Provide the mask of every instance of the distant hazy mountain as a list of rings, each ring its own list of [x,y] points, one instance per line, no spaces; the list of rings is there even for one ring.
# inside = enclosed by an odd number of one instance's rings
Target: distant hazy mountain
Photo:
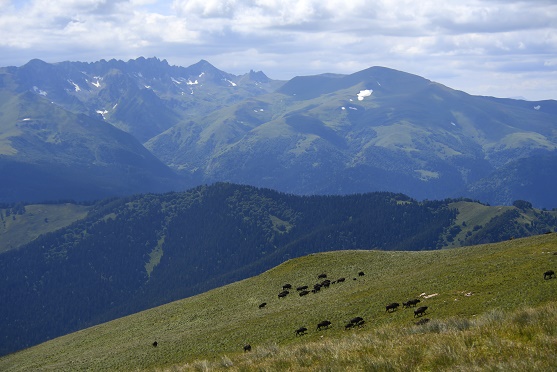
[[[127,138],[122,131],[134,137],[139,152],[140,143],[173,172],[172,181],[160,181],[160,172],[169,172],[164,167],[137,163],[130,169],[128,157],[111,156],[114,176],[86,180],[87,187],[107,191],[102,195],[159,190],[156,185],[169,189],[179,189],[190,185],[224,181],[261,186],[299,194],[341,194],[372,191],[402,192],[417,198],[472,197],[494,204],[509,204],[518,199],[531,200],[535,206],[551,208],[557,206],[557,194],[550,191],[555,177],[557,101],[530,101],[473,96],[414,75],[382,67],[373,67],[350,75],[330,74],[297,77],[286,82],[269,79],[264,73],[251,71],[243,75],[233,75],[220,70],[203,60],[189,67],[170,66],[165,60],[139,58],[126,62],[113,60],[91,63],[65,62],[50,65],[36,59],[21,67],[0,68],[0,163],[11,172],[12,183],[4,185],[1,201],[36,200],[37,195],[62,198],[83,179],[81,173],[95,156],[91,144],[80,162],[64,168],[62,179],[38,160],[77,157],[62,146],[51,146],[52,138],[43,134],[40,128],[26,127],[35,137],[34,145],[24,139],[16,124],[34,120],[32,105],[40,105],[42,122],[58,123],[61,115],[111,124],[115,138]],[[53,133],[65,133],[64,144],[77,135],[63,128],[52,128]],[[20,184],[21,174],[34,174],[38,182]],[[63,191],[49,186],[61,179],[70,186]],[[80,132],[99,147],[98,134]],[[144,183],[132,184],[145,177],[155,184]],[[537,158],[546,166],[536,167]],[[82,143],[78,136],[72,143]]]
[[[31,92],[25,91],[14,95],[3,94],[7,99],[0,102],[0,111],[2,115],[0,130],[0,173],[2,177],[0,184],[0,201],[37,201],[67,199],[92,200],[109,196],[150,191],[164,191],[182,184],[182,179],[148,151],[132,136],[99,119],[84,114],[71,112]]]
[[[275,92],[219,110],[194,122],[180,123],[147,142],[146,146],[161,159],[183,173],[200,174],[204,180],[229,180],[235,182],[259,185],[297,193],[349,193],[376,190],[403,192],[418,198],[438,198],[461,195],[485,197],[488,202],[509,204],[516,199],[535,200],[536,205],[553,206],[557,204],[555,193],[534,193],[532,189],[515,187],[521,184],[552,184],[553,174],[534,167],[527,173],[515,172],[508,192],[498,189],[480,194],[482,182],[503,183],[509,178],[500,172],[518,161],[535,156],[553,156],[557,143],[555,132],[557,101],[529,102],[472,96],[416,76],[380,67],[374,67],[351,75],[325,75],[294,78]]]

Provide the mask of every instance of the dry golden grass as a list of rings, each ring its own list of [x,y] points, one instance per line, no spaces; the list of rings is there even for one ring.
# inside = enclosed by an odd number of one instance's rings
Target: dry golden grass
[[[286,371],[434,371],[438,370],[469,371],[503,370],[508,371],[548,371],[557,369],[557,303],[553,303],[535,308],[526,308],[511,312],[496,310],[474,318],[451,318],[444,320],[433,320],[426,324],[404,327],[387,325],[376,329],[361,329],[342,336],[288,346],[279,346],[272,344],[255,347],[251,353],[224,355],[214,360],[198,360],[185,364],[162,369],[162,371]]]

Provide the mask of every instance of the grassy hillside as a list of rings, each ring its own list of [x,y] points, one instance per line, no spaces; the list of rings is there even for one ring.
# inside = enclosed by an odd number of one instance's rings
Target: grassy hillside
[[[0,253],[19,247],[37,238],[39,235],[57,230],[67,226],[76,221],[85,217],[90,207],[82,205],[67,203],[62,204],[41,204],[25,205],[23,213],[16,214],[11,211],[10,208],[0,209]]]
[[[0,370],[156,370],[172,367],[203,370],[209,368],[258,369],[300,369],[311,365],[338,370],[349,368],[354,370],[402,367],[412,361],[427,369],[458,365],[456,355],[463,350],[472,351],[480,357],[475,363],[497,362],[496,352],[508,360],[499,361],[506,366],[524,367],[524,361],[513,360],[514,350],[521,350],[543,369],[556,363],[547,348],[556,343],[555,321],[557,293],[557,279],[544,280],[543,273],[550,269],[557,270],[557,233],[491,244],[447,250],[414,252],[344,251],[315,254],[291,260],[258,276],[231,284],[208,292],[58,338],[0,359]],[[280,300],[277,296],[286,282],[296,286],[315,284],[320,273],[326,273],[332,281],[344,276],[347,280],[303,297],[293,292]],[[433,320],[421,329],[414,325],[413,309],[399,309],[391,313],[385,311],[386,303],[406,301],[413,298],[421,298],[420,305],[429,306],[425,317]],[[344,325],[356,315],[366,319],[364,328],[345,331]],[[316,331],[317,323],[326,319],[333,323],[329,329]],[[297,338],[294,331],[303,325],[309,329],[306,335]],[[241,356],[243,344],[252,344],[252,353]],[[388,350],[392,350],[393,360],[386,360]],[[267,307],[259,308],[261,302],[267,302]],[[486,365],[474,364],[477,370]],[[434,347],[427,350],[423,344]]]

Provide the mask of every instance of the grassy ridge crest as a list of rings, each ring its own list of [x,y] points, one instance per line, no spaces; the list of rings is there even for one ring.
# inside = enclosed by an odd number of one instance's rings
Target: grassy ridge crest
[[[244,369],[259,368],[251,364],[242,365],[244,359],[261,356],[261,368],[302,368],[304,363],[318,357],[311,345],[326,349],[328,345],[356,342],[351,340],[382,337],[384,341],[402,343],[405,337],[412,339],[407,347],[400,346],[399,352],[417,353],[415,360],[421,360],[432,368],[437,366],[420,346],[419,336],[409,336],[416,327],[412,309],[399,309],[392,313],[385,313],[385,304],[392,302],[401,302],[425,294],[434,296],[422,299],[421,305],[429,306],[426,317],[433,319],[424,330],[435,333],[435,328],[476,319],[488,319],[490,314],[500,314],[500,319],[537,318],[536,311],[555,315],[555,303],[557,299],[557,279],[543,280],[544,271],[557,268],[557,233],[537,236],[491,244],[437,251],[406,252],[364,251],[342,251],[313,254],[288,261],[260,275],[198,295],[67,335],[4,357],[0,359],[0,370],[148,370],[170,368],[199,369],[206,365]],[[318,281],[317,275],[324,272],[331,280],[346,277],[346,281],[303,297],[293,293],[282,299],[276,297],[284,284],[311,286]],[[374,350],[361,353],[369,356],[360,364],[345,364],[353,369],[368,367],[381,360],[383,343]],[[272,355],[281,355],[286,350],[307,350],[292,366],[272,359]],[[477,346],[486,360],[493,357],[485,339],[471,332],[468,342]],[[362,316],[366,321],[364,328],[345,332],[344,325],[354,316]],[[519,327],[517,343],[537,342],[530,328]],[[322,356],[339,370],[344,364],[335,364],[344,357],[329,348]],[[551,346],[556,344],[556,333],[548,329],[541,335]],[[333,323],[328,330],[316,331],[317,323],[326,319]],[[242,356],[242,346],[249,342],[254,348],[253,356]],[[441,358],[442,339],[436,334],[427,337],[437,339],[437,356]],[[294,331],[303,325],[309,329],[305,336],[296,337]],[[507,357],[512,357],[512,347],[504,344]],[[267,301],[267,307],[259,309],[258,304]],[[364,271],[364,277],[357,276],[358,271]],[[547,356],[546,365],[554,360]],[[357,358],[356,351],[349,360]],[[543,323],[532,322],[543,328]]]

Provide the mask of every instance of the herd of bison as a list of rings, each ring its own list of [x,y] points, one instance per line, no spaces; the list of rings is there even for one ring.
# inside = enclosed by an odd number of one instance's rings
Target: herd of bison
[[[332,285],[345,282],[346,278],[342,277],[333,281],[327,278],[327,274],[323,273],[318,275],[319,282],[313,285],[311,289],[307,285],[296,287],[295,290],[300,297],[306,296],[311,293],[315,294],[319,292],[324,288],[328,288]],[[414,318],[421,318],[413,324],[419,325],[423,325],[429,322],[430,318],[423,318],[429,306],[424,306],[416,307],[422,300],[414,298],[402,303],[403,308],[415,308],[414,312]],[[344,326],[345,330],[349,330],[356,327],[360,328],[364,326],[365,321],[362,317],[358,316],[353,318]],[[291,284],[284,284],[282,289],[278,294],[278,298],[281,299],[292,294],[293,288]],[[328,320],[323,320],[317,324],[316,331],[327,329],[332,326],[332,322]],[[385,305],[385,312],[390,313],[394,312],[400,307],[400,303],[395,302]],[[308,330],[307,326],[302,326],[294,331],[296,337],[305,335]],[[547,270],[543,275],[544,280],[555,278],[557,274],[552,270]],[[252,349],[249,343],[244,346],[244,352],[248,352]],[[259,309],[265,309],[268,303],[264,302],[259,305]],[[365,275],[363,271],[359,271],[358,276],[362,277]],[[158,343],[155,341],[152,345],[156,347]],[[352,279],[357,281],[357,278]]]
[[[317,276],[319,282],[315,284],[311,288],[307,285],[296,287],[294,292],[293,286],[288,283],[282,286],[281,290],[278,294],[279,299],[285,298],[293,293],[297,293],[301,297],[309,295],[311,293],[315,294],[324,289],[328,288],[332,285],[345,282],[346,278],[342,277],[332,281],[327,278],[327,274],[323,273]],[[416,307],[421,301],[415,298],[402,303],[403,308],[407,308],[414,307],[414,318],[419,318],[426,314],[427,306]],[[365,325],[365,321],[362,317],[358,316],[353,318],[345,324],[344,329],[349,330],[353,328],[360,328]],[[328,320],[323,320],[316,325],[316,331],[325,330],[332,326],[332,322]],[[400,303],[394,302],[386,305],[385,312],[390,313],[395,311],[401,306]],[[304,336],[308,330],[307,326],[303,326],[294,331],[296,336]],[[421,318],[414,324],[422,325],[428,322],[429,318]],[[244,347],[244,352],[251,351],[251,345],[247,343]],[[264,302],[259,305],[259,309],[265,309],[268,303]],[[362,271],[358,272],[358,277],[362,277],[366,274]],[[357,281],[357,278],[352,279]]]
[[[323,288],[327,288],[333,284],[345,282],[346,278],[342,277],[333,281],[327,279],[327,274],[323,273],[318,275],[319,282],[313,285],[311,290],[308,285],[300,286],[295,289],[299,296],[302,297],[312,293],[318,293]],[[428,306],[424,306],[416,307],[422,300],[414,298],[402,303],[403,308],[415,307],[414,314],[414,318],[421,318],[413,324],[419,325],[423,325],[429,322],[430,318],[422,318],[426,313]],[[365,321],[362,317],[358,316],[353,318],[344,326],[345,330],[349,330],[356,327],[361,327],[365,325]],[[279,299],[289,296],[293,288],[291,284],[284,284],[282,290],[278,294]],[[324,329],[328,329],[333,323],[328,320],[323,320],[317,324],[316,331],[320,331]],[[395,302],[385,305],[385,312],[390,313],[395,311],[400,307],[400,303]],[[304,336],[308,330],[307,326],[303,326],[294,331],[296,336]],[[544,280],[556,277],[554,270],[549,270],[544,273]],[[244,352],[251,351],[251,345],[247,343],[244,347]],[[263,309],[268,305],[265,301],[259,305],[259,309]],[[359,277],[366,275],[361,270],[358,274]],[[355,277],[353,280],[357,280]]]

